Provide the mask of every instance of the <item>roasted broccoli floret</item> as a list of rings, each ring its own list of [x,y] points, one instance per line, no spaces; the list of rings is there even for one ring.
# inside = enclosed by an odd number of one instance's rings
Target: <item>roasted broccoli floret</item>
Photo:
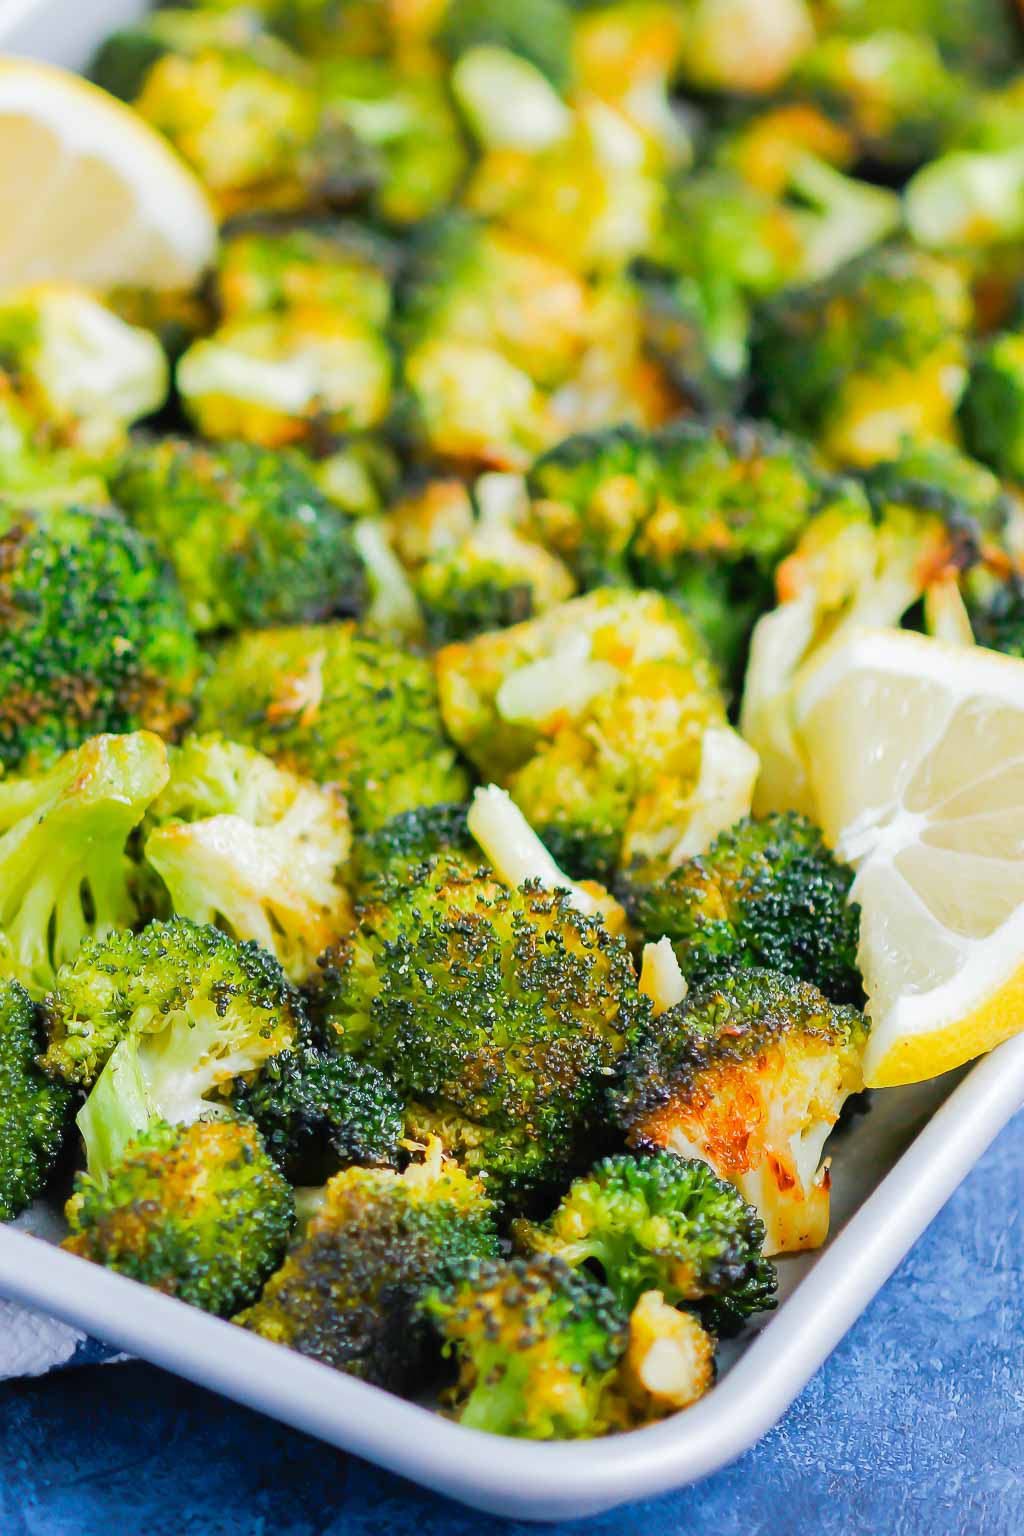
[[[693,0],[683,8],[686,13],[682,67],[686,81],[705,90],[751,95],[768,94],[778,87],[814,40],[814,29],[809,7],[804,0]]]
[[[649,1022],[620,1067],[620,1086],[614,1096],[615,1114],[631,1145],[640,1149],[665,1148],[681,1156],[703,1158],[756,1208],[766,1227],[765,1255],[819,1247],[828,1235],[830,1179],[827,1162],[819,1168],[822,1147],[847,1097],[863,1088],[861,1061],[867,1027],[862,1014],[850,1007],[830,1003],[814,986],[777,972],[753,968],[727,976]]]
[[[0,764],[9,769],[41,763],[101,732],[128,732],[144,726],[170,736],[188,720],[199,667],[199,655],[181,597],[151,543],[109,510],[54,507],[42,514],[0,503]]]
[[[713,984],[730,971],[755,966],[776,970],[813,983],[833,1001],[859,1003],[863,994],[856,960],[859,931],[859,908],[847,903],[854,873],[826,847],[819,829],[804,817],[789,813],[757,820],[747,819],[719,835],[705,852],[684,861],[660,883],[628,892],[627,901],[631,917],[644,940],[670,939],[688,984],[697,989]]]
[[[42,1061],[45,1070],[69,1082],[87,1086],[94,1082],[118,1045],[128,1045],[154,1113],[172,1124],[193,1119],[208,1110],[207,1096],[223,1095],[237,1075],[257,1070],[269,1058],[288,1048],[306,1027],[301,1000],[273,958],[254,943],[240,944],[217,929],[176,917],[166,922],[152,922],[138,934],[122,930],[83,943],[73,961],[61,968],[43,1006],[49,1044]]]
[[[239,940],[254,940],[277,958],[290,978],[302,982],[314,968],[316,957],[351,925],[351,906],[343,874],[350,850],[350,826],[344,801],[337,793],[294,774],[253,749],[215,737],[194,738],[170,755],[170,780],[149,812],[144,856],[166,884],[172,910],[198,923],[217,923]]]
[[[623,592],[605,588],[561,605],[524,624],[443,649],[436,658],[442,710],[449,733],[482,774],[506,786],[530,822],[570,871],[602,879],[618,861],[660,836],[672,846],[682,834],[688,800],[700,774],[703,738],[708,728],[724,726],[724,710],[697,633],[679,610],[658,594]]]
[[[750,1314],[773,1306],[777,1282],[773,1264],[761,1257],[765,1234],[760,1218],[730,1184],[717,1177],[707,1163],[662,1150],[640,1160],[624,1153],[604,1160],[572,1185],[551,1217],[542,1226],[520,1220],[512,1226],[516,1244],[525,1251],[551,1253],[573,1266],[597,1264],[606,1284],[622,1305],[631,1311],[645,1291],[658,1290],[669,1303],[692,1305],[716,1332],[734,1332]]]
[[[355,823],[360,829],[380,825],[402,810],[464,798],[468,782],[443,731],[430,663],[346,624],[245,633],[222,649],[202,697],[200,725],[257,747],[292,770],[343,790],[348,796]]]
[[[216,297],[222,318],[301,307],[337,308],[378,328],[387,325],[391,308],[391,287],[399,258],[393,245],[371,230],[350,220],[320,220],[306,221],[245,220],[222,242],[216,273]]]
[[[32,993],[47,989],[57,969],[74,958],[87,935],[101,938],[113,929],[134,922],[137,913],[125,843],[167,781],[168,771],[165,745],[150,732],[128,735],[95,737],[34,776],[0,778],[0,973],[17,977]]]
[[[159,342],[147,331],[126,323],[86,291],[69,284],[45,282],[7,293],[0,304],[0,377],[5,374],[32,426],[37,444],[51,448],[68,448],[99,456],[119,447],[130,423],[157,410],[163,404],[168,388],[168,364]]]
[[[239,1121],[206,1121],[183,1127],[157,1122],[129,1143],[120,1158],[101,1173],[79,1174],[67,1211],[70,1233],[62,1247],[209,1312],[227,1317],[253,1300],[283,1253],[294,1215],[292,1194],[252,1125]]]
[[[480,863],[479,849],[467,825],[467,803],[443,804],[417,807],[401,813],[356,838],[353,850],[354,883],[362,893],[383,887],[401,886],[419,866],[440,854],[464,855],[473,869]]]
[[[867,465],[898,454],[905,438],[923,442],[952,438],[956,411],[967,379],[965,337],[970,311],[963,276],[955,266],[922,252],[887,246],[846,265],[828,281],[782,295],[765,308],[760,318],[753,360],[759,405],[778,424],[814,438],[831,459],[856,465]]]
[[[421,1305],[459,1369],[458,1381],[450,1395],[450,1406],[462,1425],[495,1433],[542,1440],[592,1437],[610,1428],[607,1396],[628,1344],[627,1317],[611,1293],[584,1271],[575,1271],[556,1257],[545,1255],[531,1259],[480,1263],[429,1294]]]
[[[973,634],[980,645],[1015,656],[1024,657],[1024,576],[1019,569],[1008,567],[1001,570],[979,570],[972,574],[966,595],[967,608]]]
[[[1008,332],[996,336],[985,344],[973,365],[961,412],[964,434],[969,450],[1004,477],[1024,482],[1024,334]]]
[[[572,29],[570,4],[563,0],[492,0],[449,0],[443,11],[439,37],[445,50],[453,59],[472,48],[484,45],[507,50],[528,60],[540,70],[560,89],[568,84],[571,67]]]
[[[403,1094],[414,1103],[409,1121],[413,1132],[445,1134],[467,1168],[487,1174],[489,1186],[521,1197],[573,1171],[589,1138],[600,1132],[604,1084],[623,1046],[647,1011],[625,943],[594,910],[580,910],[582,892],[543,889],[535,879],[514,890],[458,853],[441,853],[378,888],[363,906],[357,931],[323,959],[323,980],[313,1005],[322,1024],[335,1030],[343,1047],[391,1073]]]
[[[421,1386],[436,1351],[427,1322],[417,1311],[418,1300],[427,1288],[444,1280],[454,1265],[496,1254],[497,1239],[492,1206],[479,1182],[443,1158],[439,1141],[428,1144],[423,1161],[411,1164],[402,1175],[386,1169],[350,1168],[334,1176],[326,1186],[324,1197],[298,1245],[268,1282],[259,1301],[234,1320],[250,1330],[350,1374],[397,1392]]]
[[[68,1088],[45,1077],[35,1063],[43,1043],[36,1009],[26,991],[14,980],[0,980],[0,1222],[12,1220],[42,1190],[59,1152],[67,1122],[70,1099]]]
[[[187,604],[190,620],[197,631],[309,622],[359,608],[363,595],[362,567],[353,543],[350,520],[326,498],[299,457],[234,443],[212,448],[174,439],[136,445],[118,467],[110,482],[114,498],[133,522],[172,563]]]
[[[960,0],[953,6],[945,0],[817,0],[818,23],[825,32],[835,30],[866,38],[891,29],[932,36],[951,67],[981,77],[990,71],[1001,74],[1020,49],[1020,35],[1011,7],[1002,0]]]
[[[404,1130],[404,1106],[392,1084],[380,1070],[335,1049],[304,1041],[296,1047],[270,1059],[254,1079],[238,1078],[232,1094],[232,1106],[256,1122],[270,1153],[292,1185],[319,1185],[345,1165],[396,1166]]]
[[[606,1403],[613,1428],[622,1429],[636,1428],[694,1404],[712,1387],[715,1377],[715,1337],[693,1313],[669,1305],[659,1291],[646,1291],[639,1299],[629,1317],[629,1343]]]

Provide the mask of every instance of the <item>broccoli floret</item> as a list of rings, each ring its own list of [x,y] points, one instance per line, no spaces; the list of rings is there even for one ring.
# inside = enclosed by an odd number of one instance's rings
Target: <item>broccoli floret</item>
[[[350,849],[350,828],[344,800],[336,793],[290,772],[253,749],[214,737],[193,738],[170,756],[170,780],[149,812],[144,856],[166,884],[172,910],[198,923],[217,923],[239,940],[254,940],[278,959],[288,976],[300,982],[314,969],[316,957],[351,925],[351,906],[343,876]]]
[[[131,869],[125,850],[128,838],[168,779],[166,750],[160,739],[148,732],[122,736],[99,736],[60,758],[52,768],[33,776],[0,779],[0,973],[14,976],[36,994],[48,988],[57,969],[73,958],[87,935],[101,937],[136,918]]]
[[[572,33],[570,5],[563,0],[492,0],[447,0],[439,35],[444,50],[453,58],[482,45],[507,50],[528,60],[558,88],[568,85],[571,68]]]
[[[1024,577],[1019,570],[1011,569],[1000,572],[981,570],[973,574],[966,595],[968,612],[973,634],[980,645],[1014,656],[1024,657]]]
[[[442,1282],[453,1266],[498,1252],[492,1206],[479,1182],[443,1159],[439,1142],[430,1143],[423,1161],[411,1164],[402,1175],[386,1169],[351,1168],[332,1177],[301,1241],[267,1283],[260,1301],[234,1320],[242,1326],[331,1366],[396,1392],[421,1386],[435,1352],[426,1320],[416,1312],[418,1299],[429,1286]]]
[[[123,930],[83,942],[74,960],[60,969],[43,1006],[49,1044],[41,1063],[48,1072],[73,1084],[91,1085],[122,1041],[132,1049],[154,1113],[173,1124],[196,1117],[208,1110],[207,1097],[229,1088],[236,1075],[254,1071],[272,1056],[288,1048],[306,1027],[300,995],[288,982],[276,961],[255,943],[239,944],[218,929],[175,917],[167,922],[152,922],[138,934]]]
[[[253,1081],[237,1079],[232,1094],[233,1106],[256,1123],[273,1158],[293,1185],[318,1185],[346,1165],[396,1166],[404,1130],[404,1107],[392,1084],[379,1069],[336,1050],[306,1042],[269,1060]]]
[[[612,1426],[621,1430],[638,1427],[695,1404],[712,1386],[715,1378],[715,1338],[693,1313],[670,1306],[659,1291],[644,1292],[630,1314],[628,1347],[606,1402]]]
[[[961,417],[965,438],[970,451],[1000,474],[1014,480],[1024,480],[1024,333],[1006,332],[987,341],[973,364],[967,390],[962,403]]]
[[[67,1211],[70,1233],[62,1247],[211,1313],[228,1316],[255,1298],[263,1281],[280,1260],[294,1216],[292,1194],[251,1124],[232,1121],[212,1121],[177,1127],[158,1122],[129,1143],[122,1157],[101,1175],[79,1174]]]
[[[727,972],[752,966],[776,970],[813,983],[833,1001],[859,1003],[864,997],[856,961],[859,932],[859,907],[847,903],[854,873],[826,847],[819,829],[804,817],[789,813],[758,820],[746,819],[718,836],[706,852],[685,861],[658,884],[627,893],[630,916],[644,940],[670,939],[688,984],[698,989],[717,982]]]
[[[847,1097],[863,1088],[861,1058],[868,1028],[862,1015],[851,1007],[830,1003],[814,986],[777,972],[753,968],[727,976],[649,1022],[620,1067],[620,1087],[613,1096],[614,1112],[632,1147],[643,1149],[665,1148],[682,1156],[703,1158],[756,1208],[766,1227],[765,1255],[819,1247],[828,1234],[830,1180],[827,1162],[819,1168],[822,1147]]]
[[[293,770],[346,792],[355,823],[361,829],[380,825],[402,810],[464,798],[468,780],[444,734],[430,663],[345,624],[246,633],[226,645],[219,653],[201,700],[200,726],[252,745]]]
[[[143,726],[170,737],[188,720],[199,667],[199,653],[179,594],[150,542],[108,510],[56,507],[45,513],[32,513],[0,502],[0,764],[9,769],[41,763],[101,732],[129,732]]]
[[[491,1187],[523,1196],[573,1170],[588,1139],[600,1131],[603,1089],[610,1070],[648,1005],[640,996],[625,940],[613,935],[601,917],[581,910],[571,890],[543,890],[536,879],[511,890],[484,868],[474,869],[462,855],[439,854],[388,885],[363,906],[355,933],[323,958],[323,982],[314,1003],[318,1019],[336,1031],[344,1048],[390,1072],[404,1095],[417,1103],[410,1123],[417,1132],[448,1129],[467,1168],[486,1173]]]
[[[43,282],[6,294],[0,304],[0,375],[7,376],[33,427],[37,442],[52,448],[71,448],[97,456],[119,447],[130,423],[157,410],[163,404],[168,388],[168,364],[159,342],[145,330],[128,324],[84,290],[69,284]]]
[[[363,571],[353,543],[350,520],[328,500],[298,457],[234,443],[215,448],[167,439],[136,446],[118,467],[110,482],[114,498],[133,522],[172,563],[187,604],[190,620],[197,631],[312,622],[340,612],[353,612],[362,604]]]
[[[631,1311],[645,1291],[657,1289],[668,1303],[692,1304],[715,1332],[734,1332],[749,1315],[774,1305],[777,1282],[773,1264],[761,1257],[765,1234],[762,1221],[731,1185],[716,1176],[707,1163],[660,1151],[640,1160],[622,1153],[605,1159],[572,1185],[551,1217],[541,1226],[518,1220],[513,1227],[514,1238],[523,1251],[553,1253],[572,1266],[597,1264],[606,1283],[623,1306]]]
[[[825,32],[834,29],[857,36],[870,37],[891,28],[933,37],[950,66],[973,74],[1002,73],[1020,50],[1020,33],[1013,16],[1013,8],[1001,0],[960,0],[953,6],[945,0],[818,0],[819,24]]]
[[[628,593],[605,588],[560,605],[524,624],[443,649],[436,658],[442,710],[449,734],[483,774],[506,786],[530,822],[570,871],[601,879],[640,842],[662,836],[672,846],[679,838],[685,805],[698,779],[705,730],[724,724],[724,710],[698,636],[683,614],[657,593]]]
[[[685,44],[682,61],[683,78],[704,90],[763,96],[778,88],[814,39],[814,27],[808,5],[802,0],[695,0],[686,7]]]
[[[456,1357],[460,1379],[450,1395],[450,1406],[462,1425],[495,1433],[539,1440],[581,1438],[602,1434],[609,1428],[607,1394],[628,1344],[627,1318],[611,1293],[584,1271],[575,1271],[556,1257],[545,1255],[531,1259],[482,1263],[468,1268],[448,1285],[432,1291],[421,1305],[443,1341],[444,1353]]]
[[[0,983],[0,1222],[12,1220],[42,1190],[59,1152],[67,1123],[70,1095],[67,1088],[48,1079],[39,1070],[35,1062],[43,1043],[36,1009],[26,991],[15,981],[3,979]]]
[[[467,804],[463,802],[418,807],[402,812],[357,838],[353,850],[353,880],[359,891],[368,892],[405,883],[418,866],[441,854],[464,855],[473,868],[480,862],[479,850],[467,825]]]
[[[216,296],[222,318],[308,306],[338,309],[375,327],[385,327],[391,312],[391,286],[399,259],[393,246],[374,232],[350,221],[324,220],[280,223],[276,221],[248,220],[221,244],[216,275]]]
[[[963,278],[958,268],[925,253],[887,246],[846,265],[829,280],[777,297],[761,314],[752,362],[761,408],[782,426],[813,437],[832,460],[866,466],[898,453],[906,437],[918,442],[952,438],[956,410],[967,379],[964,331],[971,315]]]

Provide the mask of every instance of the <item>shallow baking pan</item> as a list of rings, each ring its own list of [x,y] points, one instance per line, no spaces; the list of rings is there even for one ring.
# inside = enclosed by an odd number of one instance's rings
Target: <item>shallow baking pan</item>
[[[831,1239],[821,1252],[780,1261],[781,1308],[723,1351],[719,1382],[697,1407],[655,1426],[593,1443],[534,1444],[491,1437],[452,1423],[429,1408],[400,1400],[70,1255],[22,1228],[0,1227],[0,1295],[64,1319],[96,1337],[478,1508],[516,1518],[549,1519],[582,1516],[681,1486],[714,1471],[746,1450],[778,1419],[870,1300],[1001,1128],[1024,1102],[1024,1036],[972,1067],[919,1086],[875,1093],[868,1112],[856,1115],[833,1136],[833,1217]],[[80,67],[107,31],[145,8],[131,0],[0,0],[0,49]],[[59,1235],[59,1212],[36,1209],[31,1226]]]

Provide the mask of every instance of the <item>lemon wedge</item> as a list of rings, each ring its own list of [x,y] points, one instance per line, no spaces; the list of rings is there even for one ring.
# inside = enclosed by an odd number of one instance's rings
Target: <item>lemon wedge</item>
[[[127,106],[73,74],[54,67],[8,58],[0,62],[0,289],[47,279],[72,280],[97,289],[125,285],[161,290],[191,287],[212,259],[216,244],[216,223],[202,186],[158,134]]]
[[[872,1028],[864,1066],[867,1086],[890,1086],[930,1078],[978,1056],[1024,1028],[1024,661],[975,647],[966,649],[903,631],[863,631],[824,657],[800,686],[795,705],[796,726],[809,769],[819,819],[830,842],[858,871],[850,897],[862,905],[860,960]]]

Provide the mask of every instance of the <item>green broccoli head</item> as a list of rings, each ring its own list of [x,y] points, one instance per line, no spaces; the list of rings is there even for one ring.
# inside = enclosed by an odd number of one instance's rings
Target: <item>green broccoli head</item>
[[[761,1256],[765,1235],[763,1223],[732,1185],[717,1177],[707,1163],[659,1150],[640,1160],[624,1153],[607,1158],[574,1182],[551,1217],[542,1226],[519,1220],[512,1228],[516,1243],[527,1252],[553,1253],[574,1267],[595,1263],[620,1303],[631,1311],[645,1291],[658,1290],[667,1302],[692,1306],[718,1333],[733,1332],[753,1313],[773,1306],[777,1282],[774,1266]]]
[[[66,1210],[70,1232],[62,1247],[211,1313],[228,1316],[257,1297],[261,1285],[281,1259],[294,1216],[292,1194],[250,1123],[216,1120],[181,1127],[157,1122],[128,1144],[123,1156],[102,1178],[80,1173]]]
[[[145,859],[166,886],[171,910],[198,923],[217,923],[239,940],[254,940],[277,958],[290,978],[302,982],[313,970],[317,956],[351,926],[351,904],[344,875],[351,843],[348,813],[341,795],[287,770],[252,748],[210,736],[192,738],[170,754],[170,780],[152,807],[146,825]]]
[[[377,1068],[334,1049],[305,1041],[268,1060],[254,1079],[237,1078],[232,1093],[232,1106],[255,1121],[270,1153],[292,1185],[319,1185],[344,1165],[396,1166],[404,1129],[404,1105],[388,1078]]]
[[[612,1294],[585,1271],[577,1271],[550,1254],[531,1259],[480,1263],[428,1294],[421,1305],[459,1369],[458,1381],[451,1394],[451,1406],[460,1423],[489,1432],[533,1439],[586,1438],[604,1433],[609,1427],[607,1394],[628,1344],[628,1320]]]
[[[857,964],[859,908],[848,901],[854,874],[827,847],[818,828],[801,815],[787,813],[758,820],[746,818],[718,836],[704,853],[685,860],[660,883],[625,892],[632,920],[645,941],[669,937],[688,985],[699,990],[732,971],[757,965],[811,982],[833,1001],[859,1003],[864,995]]]
[[[1001,475],[1016,481],[1024,480],[1024,334],[1009,332],[998,335],[984,344],[973,365],[967,390],[962,403],[961,417],[965,439],[971,452]]]
[[[142,726],[170,737],[188,720],[199,669],[199,655],[181,598],[152,544],[112,512],[61,507],[37,514],[0,502],[0,764],[9,769],[42,762],[100,732],[131,732]]]
[[[252,745],[294,771],[346,792],[356,825],[361,829],[380,825],[402,810],[463,798],[468,780],[444,734],[430,662],[346,624],[245,633],[222,647],[201,699],[200,726]]]
[[[140,932],[120,931],[83,943],[74,961],[61,968],[43,1007],[50,1042],[41,1063],[48,1072],[71,1083],[91,1085],[119,1043],[128,1042],[136,1052],[144,1085],[154,1111],[172,1124],[194,1118],[208,1109],[207,1096],[223,1094],[237,1075],[257,1070],[269,1058],[288,1048],[306,1027],[301,1000],[273,958],[254,943],[240,944],[215,928],[176,917],[165,923],[153,922]]]
[[[962,0],[951,6],[944,0],[824,0],[818,7],[820,24],[825,31],[837,30],[857,37],[868,37],[891,29],[933,37],[951,67],[974,75],[1001,74],[1020,49],[1020,34],[1011,8],[1001,0]]]
[[[467,802],[419,806],[403,812],[358,837],[353,848],[354,884],[361,895],[400,886],[410,880],[418,867],[441,855],[465,855],[470,868],[476,868],[480,861],[479,850],[467,826]]]
[[[226,318],[305,306],[339,309],[375,327],[386,327],[391,313],[391,286],[397,265],[397,253],[390,243],[364,226],[343,220],[279,221],[253,219],[241,223],[221,244],[216,275],[216,293],[220,314]]]
[[[68,1118],[70,1094],[66,1087],[43,1076],[35,1062],[43,1044],[37,1011],[27,992],[13,979],[0,982],[0,1222],[12,1220],[42,1190],[60,1150]]]
[[[167,755],[163,741],[149,732],[119,736],[98,736],[60,758],[52,767],[33,776],[0,779],[0,972],[15,976],[33,993],[45,992],[58,968],[71,961],[88,935],[101,938],[115,928],[134,922],[137,912],[125,843],[168,780]]]
[[[778,972],[752,967],[726,976],[649,1022],[620,1066],[619,1087],[613,1096],[614,1114],[632,1146],[644,1149],[664,1148],[685,1157],[702,1157],[755,1207],[766,1227],[765,1255],[819,1247],[828,1233],[830,1183],[827,1163],[818,1168],[822,1147],[847,1097],[863,1088],[861,1058],[868,1028],[862,1015],[851,1007],[830,1003],[816,987]]]
[[[485,1173],[496,1189],[525,1194],[573,1170],[588,1137],[599,1132],[606,1077],[646,1011],[625,941],[611,933],[601,918],[578,910],[569,891],[545,891],[534,881],[514,891],[458,856],[441,854],[416,868],[363,907],[356,932],[323,960],[323,982],[315,1002],[318,1018],[337,1033],[344,1047],[390,1072],[404,1096],[426,1106],[425,1115],[413,1110],[413,1128],[451,1134],[467,1167]]]
[[[967,378],[965,333],[971,314],[962,274],[956,266],[920,251],[889,245],[847,264],[826,281],[787,292],[766,305],[760,318],[753,358],[759,405],[779,425],[813,438],[831,460],[863,466],[897,455],[905,438],[924,442],[952,437],[956,412]]]
[[[215,448],[172,439],[135,445],[110,479],[113,496],[134,524],[173,565],[196,631],[310,622],[361,607],[364,586],[362,567],[353,542],[351,521],[323,494],[299,457],[234,442]]]
[[[302,1238],[268,1282],[259,1301],[234,1320],[251,1331],[360,1378],[397,1392],[421,1385],[433,1352],[429,1326],[416,1310],[420,1296],[462,1262],[496,1255],[498,1244],[492,1206],[478,1181],[442,1158],[440,1143],[429,1144],[423,1161],[413,1163],[401,1174],[385,1169],[351,1168],[333,1176]]]
[[[979,644],[1013,656],[1024,657],[1024,577],[1018,570],[980,571],[972,574],[966,595],[968,612],[973,633]]]

